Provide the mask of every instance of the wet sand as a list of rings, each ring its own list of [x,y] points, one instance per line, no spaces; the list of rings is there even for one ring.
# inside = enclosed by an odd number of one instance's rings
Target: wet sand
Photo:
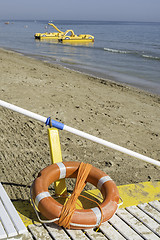
[[[108,80],[99,79],[64,68],[59,65],[55,65],[30,58],[11,51],[0,49],[0,70],[1,100],[3,100],[39,114],[46,117],[50,116],[54,119],[60,121],[69,126],[73,127],[147,156],[160,161],[160,96],[153,95],[144,91]],[[0,107],[0,128],[1,136],[0,159],[0,179],[9,195],[12,200],[21,199],[28,199],[28,190],[25,186],[35,178],[41,169],[50,164],[50,156],[47,131],[47,127],[42,123],[6,109]],[[118,185],[148,181],[155,181],[160,180],[160,168],[145,162],[95,143],[64,131],[60,131],[60,136],[63,161],[82,161],[90,163],[96,167],[101,169],[109,175],[115,182]]]

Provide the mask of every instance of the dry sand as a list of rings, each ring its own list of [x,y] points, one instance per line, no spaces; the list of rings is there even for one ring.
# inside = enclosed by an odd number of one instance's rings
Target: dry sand
[[[47,63],[30,58],[11,51],[0,49],[0,71],[1,99],[46,117],[52,116],[52,118],[83,131],[150,157],[160,161],[160,97],[155,95],[150,94],[135,88],[120,84],[95,78],[90,76],[66,69],[60,66]],[[50,156],[47,132],[47,127],[41,123],[6,109],[0,107],[0,122],[1,142],[0,153],[0,180],[4,185],[11,199],[28,199],[28,191],[25,186],[37,176],[37,174],[41,169],[50,164]],[[64,131],[60,131],[62,154],[64,161],[82,161],[90,163],[96,167],[101,169],[109,175],[114,180],[117,185],[141,182],[144,181],[155,181],[160,180],[160,168],[103,146],[81,138]]]

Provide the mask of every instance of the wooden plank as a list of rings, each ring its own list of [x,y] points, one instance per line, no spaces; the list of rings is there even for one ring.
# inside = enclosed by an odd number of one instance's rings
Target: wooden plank
[[[13,222],[16,229],[18,233],[18,234],[22,234],[26,232],[27,230],[25,226],[17,212],[9,197],[8,196],[1,183],[0,184],[0,197],[6,210],[12,221]]]
[[[160,225],[145,213],[140,209],[136,206],[130,206],[132,207],[128,207],[125,209],[129,212],[145,225],[147,227],[159,237],[160,237]]]
[[[63,229],[64,228],[62,228],[59,226],[53,223],[49,223],[51,224],[44,224],[45,227],[52,237],[56,240],[68,240],[66,239],[70,240],[70,238]]]
[[[113,240],[111,239],[118,240],[123,240],[127,239],[125,238],[114,228],[107,222],[103,223],[100,227],[100,230],[106,235],[108,239]]]
[[[158,211],[160,212],[160,201],[154,201],[147,203]]]
[[[42,224],[35,224],[37,225],[31,224],[33,225],[30,225],[29,224],[28,229],[32,235],[34,240],[47,239],[52,239],[49,234],[47,230],[46,230]]]
[[[32,240],[33,239],[31,233],[28,231],[26,232],[22,235],[20,235],[16,236],[15,240]],[[9,240],[11,240],[10,238]]]
[[[142,240],[143,238],[138,234],[129,226],[116,215],[114,215],[109,221],[123,236],[127,239]]]
[[[0,220],[6,232],[8,237],[12,237],[17,235],[18,234],[9,216],[8,217],[8,213],[7,213],[5,208],[4,207],[4,206],[0,200]]]
[[[138,207],[139,208],[147,214],[152,218],[158,223],[160,224],[160,212],[159,212],[151,206],[149,204],[145,203],[146,204],[139,204]]]
[[[138,220],[132,215],[124,209],[119,209],[117,213],[118,216],[122,219],[123,219],[123,221],[127,222],[127,224],[131,226],[138,234],[146,239],[152,239],[157,240],[160,238],[157,236],[141,222]]]
[[[21,234],[10,238],[4,239],[5,240],[33,240],[33,238],[30,232],[26,231],[28,232],[25,232],[22,236]]]
[[[105,234],[104,236],[102,232],[97,232],[92,229],[86,229],[84,230],[87,235],[88,235],[90,239],[95,240],[107,240],[107,237],[106,239]]]
[[[70,235],[73,240],[79,240],[83,239],[84,240],[88,240],[88,238],[82,230],[78,230],[66,229],[67,233]]]
[[[0,239],[8,238],[7,237],[7,235],[3,227],[1,221],[0,224]]]

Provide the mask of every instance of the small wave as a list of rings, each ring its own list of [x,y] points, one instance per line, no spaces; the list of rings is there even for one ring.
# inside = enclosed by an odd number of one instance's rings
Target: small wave
[[[151,59],[152,60],[160,60],[160,57],[148,55],[142,55],[142,57]]]
[[[116,49],[104,48],[104,50],[109,52],[116,53],[129,54],[130,52],[131,51],[120,50]]]

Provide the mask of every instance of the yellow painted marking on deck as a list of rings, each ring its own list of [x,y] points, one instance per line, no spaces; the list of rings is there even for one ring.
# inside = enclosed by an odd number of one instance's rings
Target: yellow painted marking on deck
[[[130,206],[137,205],[141,203],[147,203],[151,201],[160,200],[160,181],[156,181],[158,182],[145,182],[134,184],[127,185],[123,185],[118,187],[120,196],[122,197],[124,204],[120,207],[124,208]]]
[[[119,207],[124,208],[130,206],[137,205],[141,203],[147,203],[151,201],[160,200],[160,181],[156,181],[158,182],[145,182],[134,184],[133,184],[118,186],[119,193],[121,197],[123,200],[123,205]],[[27,226],[37,221],[37,218],[35,213],[29,201],[13,201],[13,203],[26,227]],[[98,198],[99,202],[103,201],[100,191],[97,189],[92,189],[94,190],[84,191],[83,194],[87,197],[89,197],[94,200]],[[88,208],[95,207],[95,203],[85,199],[86,198],[79,197],[79,201],[84,208]]]
[[[12,202],[21,218],[26,227],[29,225],[34,223],[38,223],[37,217],[32,206],[31,205],[30,201],[26,200],[22,201],[23,200],[17,200],[19,201],[14,201]]]
[[[119,207],[122,208],[128,207],[130,206],[137,205],[142,203],[146,203],[157,200],[160,200],[160,181],[156,181],[158,182],[143,182],[134,184],[124,185],[118,186],[119,194],[123,201],[123,204]],[[99,190],[98,189],[94,189],[94,190],[87,191],[91,196],[92,198],[96,198],[97,195],[99,200],[101,203],[102,201],[102,196]]]
[[[50,148],[50,152],[52,164],[60,162],[62,162],[62,156],[60,142],[58,129],[54,128],[48,128],[48,135]],[[65,179],[62,179],[55,182],[54,183],[55,191],[57,195],[61,195],[67,193],[67,187],[66,189]]]

